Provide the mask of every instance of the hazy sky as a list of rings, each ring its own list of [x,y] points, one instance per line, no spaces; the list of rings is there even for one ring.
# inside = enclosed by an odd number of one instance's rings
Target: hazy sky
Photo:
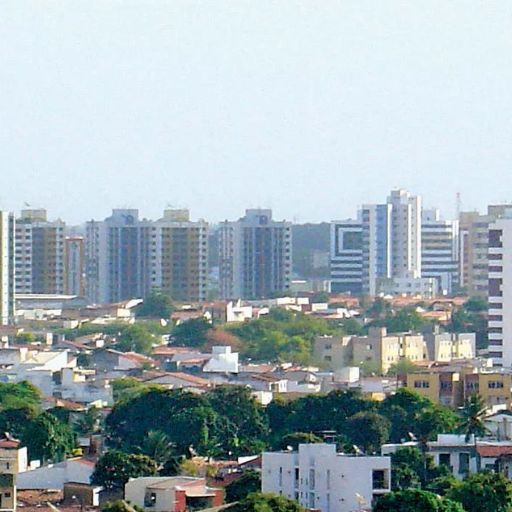
[[[49,215],[73,222],[106,217],[112,207],[139,207],[143,216],[156,218],[167,205],[190,207],[193,218],[204,217],[213,221],[239,218],[246,207],[272,207],[276,218],[317,221],[352,216],[360,203],[383,201],[390,188],[402,187],[424,196],[424,203],[454,214],[456,192],[461,192],[463,208],[484,208],[487,203],[512,199],[512,1],[456,1],[212,0],[194,1],[34,0],[1,0],[0,5],[0,207],[18,210],[26,203],[49,208]]]

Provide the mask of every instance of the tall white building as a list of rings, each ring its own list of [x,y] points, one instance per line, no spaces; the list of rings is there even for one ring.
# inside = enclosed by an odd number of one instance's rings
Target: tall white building
[[[219,229],[219,278],[220,294],[222,298],[245,298],[250,299],[267,298],[276,293],[288,291],[290,285],[292,254],[292,246],[291,223],[284,221],[276,221],[272,219],[272,210],[248,209],[244,217],[235,222],[223,222]]]
[[[438,286],[437,294],[448,295],[457,289],[459,280],[459,269],[458,265],[459,255],[459,230],[458,221],[446,221],[441,219],[439,210],[434,209],[422,211],[422,222],[421,273],[423,278],[436,278]]]
[[[497,220],[489,225],[488,238],[488,299],[489,303],[488,320],[489,357],[493,360],[495,366],[512,367],[512,317],[510,313],[512,309],[512,217],[505,217]]]
[[[413,196],[403,190],[391,191],[386,203],[365,205],[359,210],[357,220],[336,221],[331,224],[331,287],[333,292],[347,292],[358,294],[376,295],[380,291],[381,284],[393,279],[418,279],[421,275],[421,197]]]
[[[15,220],[13,214],[4,211],[0,211],[0,325],[4,326],[13,324],[15,311],[15,250]]]
[[[391,467],[391,458],[386,456],[354,456],[337,453],[335,444],[300,444],[297,452],[264,452],[262,460],[262,491],[278,494],[298,501],[304,508],[318,510],[322,512],[349,512],[369,509],[378,497],[390,491]]]

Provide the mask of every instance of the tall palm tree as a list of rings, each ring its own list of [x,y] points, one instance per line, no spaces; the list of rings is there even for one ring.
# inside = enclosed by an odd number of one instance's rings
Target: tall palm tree
[[[482,397],[476,394],[474,394],[465,399],[465,402],[461,412],[461,420],[458,427],[458,432],[465,434],[465,440],[467,443],[473,434],[476,443],[476,437],[483,437],[488,431],[484,423],[484,419],[487,413],[487,407]]]

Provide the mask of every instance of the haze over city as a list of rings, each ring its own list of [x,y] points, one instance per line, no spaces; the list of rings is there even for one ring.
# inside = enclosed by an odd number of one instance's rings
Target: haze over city
[[[276,218],[318,221],[349,217],[361,203],[381,201],[390,188],[403,187],[423,196],[426,205],[440,207],[447,217],[455,213],[455,194],[460,191],[463,209],[485,209],[486,204],[512,199],[507,194],[512,158],[512,34],[510,30],[512,4],[505,2],[303,2],[163,2],[66,2],[16,1],[2,4],[0,20],[0,154],[4,184],[0,199],[2,209],[19,210],[25,204],[48,208],[51,217],[61,217],[70,223],[108,216],[112,207],[139,207],[143,216],[157,218],[168,204],[190,208],[192,216],[216,220],[239,218],[246,207],[272,207]]]

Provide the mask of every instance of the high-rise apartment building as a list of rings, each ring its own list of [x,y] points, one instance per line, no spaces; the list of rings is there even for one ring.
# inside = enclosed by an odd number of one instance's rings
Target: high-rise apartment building
[[[15,265],[15,222],[14,215],[11,213],[0,211],[0,325],[4,326],[13,324],[15,311],[15,283],[14,279]]]
[[[85,244],[84,237],[80,236],[66,236],[64,243],[64,293],[70,295],[85,296]]]
[[[380,283],[394,278],[405,279],[415,279],[421,277],[421,197],[413,196],[403,190],[392,191],[385,204],[364,205],[359,211],[357,220],[333,221],[331,229],[331,288],[333,292],[345,292],[374,295],[379,291]]]
[[[459,219],[460,243],[459,274],[460,287],[465,290],[468,295],[475,296],[487,297],[488,291],[488,237],[489,225],[498,219],[506,215],[508,211],[512,211],[512,205],[505,205],[489,205],[487,214],[482,215],[477,212],[462,212]]]
[[[108,303],[145,296],[153,289],[162,289],[178,300],[200,301],[206,299],[207,273],[207,223],[203,221],[191,222],[187,210],[166,210],[162,219],[157,221],[139,220],[138,210],[115,209],[110,217],[101,222],[93,221],[88,222],[86,228],[86,271],[87,295],[91,301],[98,303]]]
[[[273,221],[272,216],[272,211],[264,209],[248,209],[244,217],[235,222],[225,222],[220,225],[219,258],[219,277],[220,295],[224,298],[260,298],[269,297],[276,293],[288,291],[290,285],[292,254],[292,246],[291,223],[284,221]]]
[[[59,220],[51,222],[47,220],[47,212],[43,209],[23,209],[20,217],[16,222],[15,238],[16,250],[16,256],[15,260],[16,272],[15,284],[17,293],[60,294],[64,292],[64,233],[65,225],[63,221]]]
[[[512,315],[506,313],[512,311],[512,217],[503,217],[490,224],[488,234],[488,299],[489,303],[488,322],[489,357],[493,360],[495,366],[512,367]]]
[[[458,261],[459,257],[459,230],[458,221],[446,221],[441,219],[439,210],[435,209],[431,210],[423,210],[422,215],[421,238],[422,242],[421,251],[421,271],[422,277],[431,278],[436,278],[438,285],[437,293],[444,295],[448,295],[455,291],[458,287],[459,273]]]

